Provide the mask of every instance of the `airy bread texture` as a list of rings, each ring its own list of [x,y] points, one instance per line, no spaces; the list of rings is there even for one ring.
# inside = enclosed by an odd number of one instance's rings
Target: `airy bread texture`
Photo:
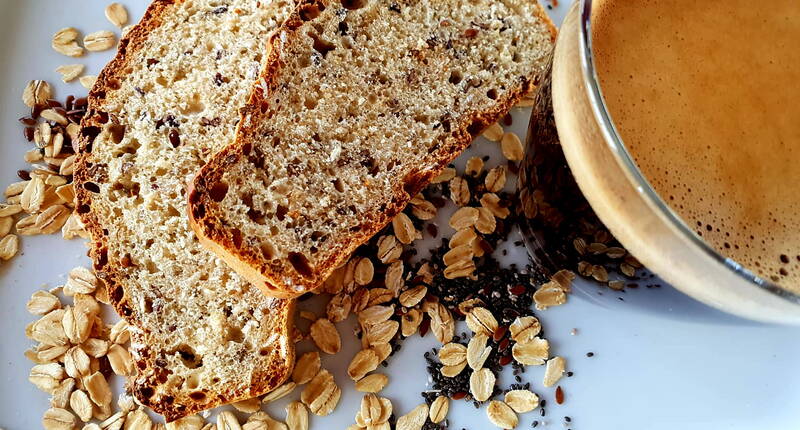
[[[199,172],[190,195],[191,224],[205,245],[223,257],[236,271],[274,297],[294,297],[316,288],[353,250],[384,226],[485,128],[498,120],[526,93],[532,89],[543,70],[555,38],[555,29],[536,0],[305,0],[272,39],[271,53],[261,80],[243,114],[235,145],[221,152]]]
[[[212,253],[203,248],[187,224],[186,197],[188,180],[215,152],[233,141],[239,114],[262,67],[269,35],[288,15],[295,4],[287,0],[155,0],[141,21],[120,43],[118,56],[104,69],[89,96],[89,111],[82,125],[81,154],[75,174],[78,210],[92,235],[90,255],[118,313],[133,325],[132,348],[138,371],[130,383],[134,396],[170,421],[214,406],[262,395],[284,382],[294,362],[294,345],[289,336],[294,302],[268,298],[232,271]]]

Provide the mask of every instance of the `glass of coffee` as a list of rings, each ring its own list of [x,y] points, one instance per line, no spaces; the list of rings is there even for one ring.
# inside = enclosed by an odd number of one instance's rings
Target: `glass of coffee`
[[[757,7],[747,0],[697,3],[691,0],[582,0],[574,4],[561,29],[553,56],[552,73],[542,84],[532,120],[528,154],[521,178],[521,197],[537,193],[533,172],[547,168],[539,159],[553,150],[565,159],[575,183],[593,211],[617,241],[649,269],[681,291],[716,308],[758,321],[800,324],[800,84],[800,51],[795,46],[800,37],[800,1],[776,0]],[[560,146],[550,144],[546,127],[554,125]]]

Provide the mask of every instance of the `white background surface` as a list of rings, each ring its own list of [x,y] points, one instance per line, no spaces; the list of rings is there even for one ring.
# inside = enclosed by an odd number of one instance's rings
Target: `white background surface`
[[[566,305],[538,313],[554,354],[565,356],[575,376],[560,381],[566,394],[565,405],[556,406],[552,390],[541,387],[542,368],[531,368],[525,375],[539,395],[548,401],[545,419],[536,411],[523,415],[519,428],[529,428],[532,419],[545,420],[547,429],[601,430],[654,429],[728,429],[789,430],[800,429],[800,329],[752,323],[722,314],[690,300],[670,288],[599,294],[593,285],[580,284]],[[15,171],[26,167],[21,156],[29,146],[23,140],[17,119],[26,112],[19,98],[26,81],[36,78],[58,83],[58,99],[70,93],[83,95],[85,91],[76,83],[62,86],[54,70],[58,65],[79,62],[89,65],[87,73],[96,74],[111,54],[92,54],[75,62],[50,50],[50,36],[61,27],[74,26],[86,33],[102,29],[113,29],[103,16],[104,2],[96,0],[0,0],[0,95],[0,185],[16,181]],[[26,381],[31,364],[22,354],[32,344],[24,335],[24,326],[35,319],[26,313],[24,305],[31,293],[44,285],[52,287],[63,283],[65,273],[75,265],[88,264],[81,241],[66,242],[56,237],[23,238],[23,255],[0,267],[0,427],[10,430],[41,429],[40,418],[49,405],[48,397]],[[407,412],[422,401],[419,392],[426,389],[427,379],[422,353],[436,342],[430,337],[409,339],[389,363],[390,385],[381,393],[392,400],[397,416]],[[325,357],[323,365],[333,371],[344,394],[334,414],[326,418],[311,417],[312,429],[342,429],[352,423],[361,398],[344,371],[358,346],[350,332],[352,320],[340,328],[345,349],[335,357]],[[470,404],[458,401],[449,414],[452,429],[493,429],[483,410],[475,411]],[[516,111],[513,130],[524,136],[528,112]],[[480,141],[470,151],[497,155],[493,144]],[[274,417],[283,420],[285,400],[266,408]],[[138,19],[146,3],[126,1],[132,16]],[[556,13],[559,19],[569,5],[561,4]],[[563,416],[571,416],[572,424],[565,426]],[[569,335],[572,328],[578,328],[577,336]],[[589,351],[596,353],[592,359],[584,355]],[[525,261],[521,254],[510,260]],[[509,374],[500,383],[510,383]],[[456,165],[463,168],[464,157]]]

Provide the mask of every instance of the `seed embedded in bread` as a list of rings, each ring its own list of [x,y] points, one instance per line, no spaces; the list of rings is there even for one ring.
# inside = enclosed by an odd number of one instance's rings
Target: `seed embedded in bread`
[[[294,297],[319,287],[353,250],[397,216],[393,231],[400,243],[409,244],[420,234],[400,211],[419,190],[436,177],[485,128],[497,122],[538,80],[552,47],[555,30],[538,3],[527,0],[456,0],[402,3],[386,0],[352,2],[333,0],[303,0],[285,26],[273,37],[269,62],[243,115],[236,142],[212,159],[197,176],[189,197],[191,222],[201,240],[243,276],[274,297]],[[451,268],[451,277],[471,273],[472,267]]]

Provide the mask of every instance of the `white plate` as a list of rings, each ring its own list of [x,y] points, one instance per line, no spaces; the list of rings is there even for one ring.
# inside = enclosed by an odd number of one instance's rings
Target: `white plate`
[[[693,301],[668,287],[656,290],[641,289],[620,294],[581,284],[565,306],[539,312],[554,354],[565,356],[575,376],[561,380],[567,402],[559,407],[553,399],[553,390],[541,387],[542,368],[532,368],[524,375],[539,395],[548,401],[546,418],[539,417],[539,410],[523,415],[519,428],[529,428],[534,419],[546,422],[538,428],[587,430],[680,429],[800,429],[800,374],[797,370],[800,347],[799,329],[755,324],[722,314]],[[77,61],[55,54],[50,48],[50,36],[61,27],[74,26],[85,32],[114,28],[103,17],[105,2],[97,0],[64,1],[46,0],[0,0],[0,93],[5,97],[0,105],[0,187],[16,180],[15,170],[26,167],[21,156],[29,146],[22,139],[18,118],[26,113],[19,97],[27,80],[36,78],[60,83],[54,70],[58,65],[79,62],[89,65],[87,73],[96,74],[111,54],[93,54]],[[31,365],[22,354],[31,345],[23,330],[34,318],[26,313],[24,305],[31,293],[42,286],[56,286],[63,282],[65,273],[75,265],[88,264],[82,242],[65,242],[56,236],[23,239],[23,254],[9,263],[0,264],[0,427],[10,430],[41,429],[40,418],[48,406],[48,397],[26,380]],[[392,399],[396,414],[404,414],[423,400],[418,393],[426,389],[427,377],[422,353],[435,345],[432,337],[410,339],[390,361],[388,371],[391,382],[382,394]],[[335,357],[326,357],[323,365],[333,371],[344,395],[334,414],[325,418],[311,417],[312,429],[342,429],[352,423],[361,398],[344,371],[357,346],[348,322],[341,330],[345,350]],[[449,414],[452,429],[493,429],[483,411],[458,401]],[[516,111],[512,129],[524,136],[527,112]],[[59,96],[86,93],[77,83],[57,86]],[[144,2],[125,1],[133,17],[139,18],[145,6]],[[470,150],[497,155],[494,145],[482,142]],[[283,420],[285,401],[266,408],[274,416]],[[524,262],[524,255],[517,253],[509,261]],[[558,17],[566,11],[566,3],[555,9]],[[569,425],[564,424],[564,415],[573,418]],[[578,328],[578,335],[569,335],[572,328]],[[589,351],[596,353],[591,359],[584,355]],[[509,383],[509,374],[500,382]]]

